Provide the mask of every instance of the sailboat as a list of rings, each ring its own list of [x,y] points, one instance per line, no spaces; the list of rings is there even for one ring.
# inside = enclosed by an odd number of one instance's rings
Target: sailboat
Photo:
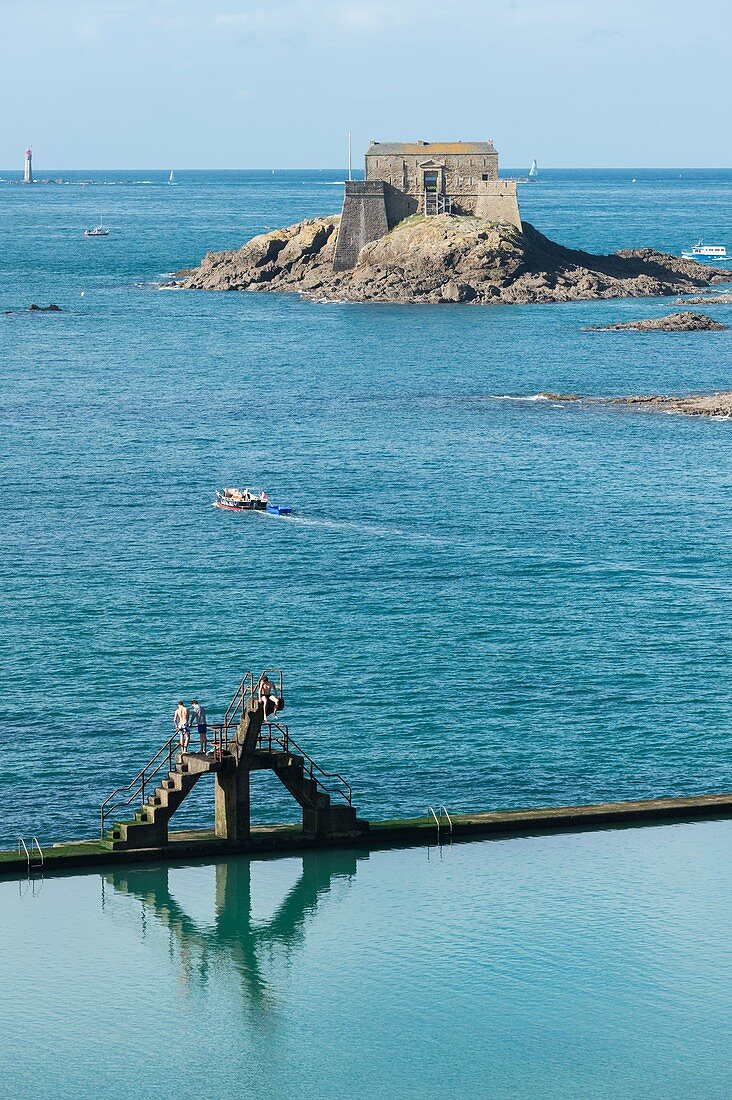
[[[105,237],[109,236],[110,230],[104,225],[103,218],[100,217],[100,221],[99,225],[93,228],[87,228],[84,232],[85,237],[90,238]]]
[[[533,181],[537,180],[539,175],[537,160],[533,158],[528,174],[528,178]]]
[[[174,171],[171,169],[170,171],[169,178],[168,182],[171,184],[175,183],[174,175]]]

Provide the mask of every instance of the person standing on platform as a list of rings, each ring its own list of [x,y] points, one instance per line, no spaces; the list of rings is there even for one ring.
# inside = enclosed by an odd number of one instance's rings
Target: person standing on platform
[[[181,752],[185,754],[188,750],[190,736],[190,713],[184,702],[180,701],[174,714],[174,727],[179,735]]]
[[[191,721],[196,722],[198,734],[200,742],[200,751],[207,754],[207,717],[205,709],[202,704],[196,700],[192,700],[190,708],[191,717]]]

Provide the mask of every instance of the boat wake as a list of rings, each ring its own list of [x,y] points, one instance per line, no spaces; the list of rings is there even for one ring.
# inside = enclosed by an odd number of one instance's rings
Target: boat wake
[[[430,534],[417,532],[410,530],[382,525],[360,523],[354,520],[340,520],[323,517],[309,517],[293,515],[287,517],[293,524],[344,533],[348,532],[378,538],[395,538],[417,543],[447,546],[452,544],[451,540]]]

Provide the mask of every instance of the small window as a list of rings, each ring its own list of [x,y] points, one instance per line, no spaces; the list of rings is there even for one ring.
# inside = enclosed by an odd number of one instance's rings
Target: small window
[[[482,181],[487,181],[491,178],[489,174],[487,173],[483,173],[481,177]]]

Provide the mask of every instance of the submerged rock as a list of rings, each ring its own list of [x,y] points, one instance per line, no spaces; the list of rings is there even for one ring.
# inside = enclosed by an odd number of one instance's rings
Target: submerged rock
[[[603,326],[588,326],[584,331],[599,331],[606,332],[623,330],[645,332],[651,331],[678,332],[723,331],[726,326],[703,314],[686,311],[667,315],[657,318],[619,323]]]
[[[55,304],[50,304],[44,307],[33,303],[28,307],[28,311],[45,312],[61,312],[61,308]]]
[[[691,293],[732,275],[728,272],[644,248],[605,256],[564,248],[525,223],[522,231],[475,217],[436,216],[427,218],[417,215],[405,220],[383,237],[363,247],[356,265],[351,271],[333,272],[332,264],[339,223],[337,216],[308,220],[255,237],[236,251],[208,253],[196,270],[183,273],[179,285],[188,289],[293,291],[309,299],[367,302],[442,303],[460,302],[477,304],[558,302],[585,299],[657,296]]]

